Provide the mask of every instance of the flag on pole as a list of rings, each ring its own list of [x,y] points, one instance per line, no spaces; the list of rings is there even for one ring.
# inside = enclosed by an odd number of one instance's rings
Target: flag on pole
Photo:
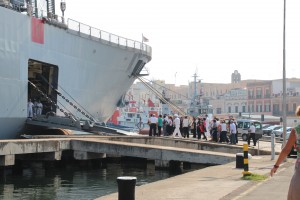
[[[142,41],[145,42],[149,42],[149,39],[147,38],[143,35],[142,36]]]

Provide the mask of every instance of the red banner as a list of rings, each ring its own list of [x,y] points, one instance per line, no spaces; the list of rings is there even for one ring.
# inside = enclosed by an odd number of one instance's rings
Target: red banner
[[[150,98],[148,100],[148,107],[155,107],[154,103],[152,102]]]
[[[40,44],[44,44],[44,24],[43,20],[42,20],[32,17],[31,29],[31,33],[32,41]]]

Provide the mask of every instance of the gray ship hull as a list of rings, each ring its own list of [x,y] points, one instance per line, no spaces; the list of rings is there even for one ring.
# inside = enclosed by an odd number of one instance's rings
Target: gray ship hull
[[[74,31],[58,27],[45,23],[43,25],[43,43],[33,41],[33,17],[28,16],[12,10],[0,7],[0,88],[0,138],[14,138],[20,133],[27,118],[27,104],[30,97],[28,90],[29,68],[28,64],[31,60],[49,64],[57,67],[57,84],[62,96],[68,96],[81,105],[83,109],[92,116],[101,122],[105,122],[113,113],[120,99],[133,83],[135,79],[134,71],[139,62],[146,63],[151,60],[151,55],[140,50],[97,40],[91,37],[82,35]],[[80,118],[84,116],[71,105],[59,96],[56,96],[58,104],[66,110],[76,115]],[[55,111],[58,115],[64,114],[56,108]]]

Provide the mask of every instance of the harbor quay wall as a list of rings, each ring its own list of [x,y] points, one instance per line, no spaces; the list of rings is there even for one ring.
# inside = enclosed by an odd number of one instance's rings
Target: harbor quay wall
[[[218,164],[223,164],[231,162],[235,160],[235,155],[227,153],[215,152],[208,151],[174,147],[145,144],[132,143],[119,141],[112,141],[107,137],[105,138],[86,138],[74,139],[76,138],[68,139],[64,138],[54,139],[33,139],[11,140],[0,140],[0,166],[10,166],[15,164],[15,160],[23,155],[29,159],[28,155],[41,160],[61,160],[63,151],[72,150],[74,159],[79,160],[84,160],[102,158],[106,157],[106,154],[152,159],[156,161],[174,161],[196,163],[217,165]]]
[[[61,160],[62,151],[70,149],[70,139],[59,139],[61,140],[53,139],[27,139],[25,140],[0,140],[0,166],[10,166],[15,164],[16,157],[24,155],[28,155],[39,154],[40,160]]]
[[[211,142],[207,142],[195,140],[185,139],[175,139],[171,138],[153,137],[144,136],[140,137],[141,136],[135,137],[129,137],[125,136],[123,137],[117,136],[119,137],[114,137],[106,138],[112,141],[119,141],[133,143],[162,146],[169,147],[183,148],[197,150],[201,150],[214,152],[227,153],[232,154],[243,153],[243,146],[235,145],[231,145],[219,143]],[[259,150],[259,153],[257,148],[253,148],[249,147],[248,152],[252,155],[270,155],[271,152],[266,150]]]
[[[122,156],[126,156],[144,158],[156,160],[171,161],[178,161],[194,163],[209,164],[224,164],[235,160],[235,155],[223,153],[218,153],[207,151],[202,151],[196,150],[162,146],[145,144],[127,143],[116,141],[103,140],[99,142],[100,141],[93,141],[92,142],[90,138],[88,141],[76,140],[72,140],[72,149],[78,151],[84,149],[89,152],[94,152],[98,153],[105,152],[106,154],[110,154]]]

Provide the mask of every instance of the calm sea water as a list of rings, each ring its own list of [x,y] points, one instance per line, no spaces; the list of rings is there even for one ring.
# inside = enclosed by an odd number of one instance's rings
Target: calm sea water
[[[37,199],[47,200],[64,199],[77,199],[94,199],[98,197],[113,193],[118,191],[116,180],[118,176],[133,176],[137,177],[137,185],[140,185],[164,179],[189,171],[180,169],[175,171],[161,170],[154,169],[154,165],[149,165],[145,168],[128,166],[124,167],[123,165],[115,163],[107,164],[106,168],[82,168],[76,165],[70,165],[63,168],[49,167],[46,171],[41,163],[36,163],[28,167],[23,168],[19,174],[13,173],[8,173],[1,176],[0,185],[0,199],[28,199],[32,200]]]

